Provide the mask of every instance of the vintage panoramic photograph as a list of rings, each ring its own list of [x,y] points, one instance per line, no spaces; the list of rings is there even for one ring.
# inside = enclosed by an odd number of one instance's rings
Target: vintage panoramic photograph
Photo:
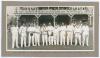
[[[95,12],[94,6],[6,6],[6,25],[7,29],[6,38],[6,50],[15,51],[94,51],[94,18],[94,10]]]

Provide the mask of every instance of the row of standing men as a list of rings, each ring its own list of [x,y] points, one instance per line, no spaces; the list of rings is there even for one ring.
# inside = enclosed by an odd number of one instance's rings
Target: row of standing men
[[[61,26],[57,25],[54,27],[53,27],[50,22],[48,26],[47,27],[44,23],[41,27],[37,25],[35,26],[34,24],[30,24],[30,26],[26,27],[26,26],[24,23],[22,26],[18,27],[17,25],[13,25],[11,26],[12,40],[12,48],[14,48],[16,44],[17,49],[18,47],[19,49],[19,43],[18,39],[19,41],[18,37],[20,36],[21,45],[20,46],[23,47],[27,47],[27,43],[26,45],[27,41],[26,39],[28,36],[28,47],[30,47],[31,45],[32,42],[32,46],[36,46],[40,46],[41,42],[43,46],[46,45],[65,45],[66,41],[67,43],[67,45],[73,45],[73,41],[76,46],[79,42],[79,46],[80,45],[84,46],[86,42],[87,47],[88,46],[89,34],[89,26],[86,24],[82,25],[84,24],[74,24],[72,23],[66,26],[66,24],[65,26],[63,22]],[[41,38],[42,40],[42,41],[40,40]],[[67,41],[65,40],[66,38],[67,40]]]

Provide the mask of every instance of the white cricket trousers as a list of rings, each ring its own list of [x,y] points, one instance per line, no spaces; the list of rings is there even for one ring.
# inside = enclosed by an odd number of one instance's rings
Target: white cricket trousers
[[[77,45],[78,41],[80,46],[81,44],[81,34],[79,33],[75,33],[75,45]]]
[[[18,34],[14,35],[16,34],[12,34],[12,48],[14,48],[16,43],[16,47],[18,48],[19,48],[18,43]]]
[[[59,44],[59,32],[56,37],[57,43],[58,46]]]
[[[48,40],[49,38],[49,45],[53,45],[53,36],[49,35]]]
[[[48,41],[47,36],[46,34],[42,34],[42,39],[43,47],[46,42],[46,45],[48,45]]]
[[[23,44],[25,48],[26,46],[26,34],[23,33],[21,36],[21,47],[23,47]]]
[[[83,47],[86,41],[86,43],[87,47],[88,45],[89,37],[89,33],[83,33],[82,36],[82,45]]]
[[[29,41],[28,45],[29,47],[32,41],[32,46],[35,46],[35,42],[34,44],[35,40],[35,37],[34,32],[32,36],[30,32],[29,35]]]
[[[65,46],[65,34],[60,34],[60,45],[64,44]]]
[[[54,41],[53,39],[54,45],[59,45],[59,38],[58,34],[54,34]]]
[[[39,46],[40,46],[40,34],[35,34],[35,44]]]
[[[69,42],[72,46],[73,38],[73,32],[67,32],[67,45],[69,45]]]

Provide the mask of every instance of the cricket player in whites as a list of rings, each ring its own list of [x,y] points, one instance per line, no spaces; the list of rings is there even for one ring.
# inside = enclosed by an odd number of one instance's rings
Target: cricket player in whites
[[[37,45],[40,46],[40,28],[37,24],[36,26],[35,35],[35,41],[36,47]]]
[[[32,24],[29,24],[29,27],[27,28],[28,36],[28,47],[30,47],[32,39],[32,35],[31,32],[32,28],[31,30]]]
[[[56,25],[54,31],[53,29],[54,37],[54,41],[53,39],[54,45],[59,45],[59,32],[58,25]]]
[[[26,28],[25,24],[24,24],[20,27],[19,32],[21,36],[21,47],[23,47],[23,44],[26,48],[26,39],[27,35],[26,37],[27,26]]]
[[[77,45],[78,41],[80,46],[81,44],[81,39],[82,29],[81,24],[77,24],[74,29],[75,41],[75,45]]]
[[[12,39],[12,48],[14,48],[15,47],[15,43],[17,48],[19,48],[18,43],[18,26],[16,25],[12,25],[11,27]]]
[[[42,27],[41,27],[42,39],[43,47],[46,42],[46,45],[48,45],[48,41],[47,34],[47,28],[45,24],[44,23]]]
[[[66,35],[66,27],[63,22],[60,28],[60,45],[63,45],[61,44],[65,45],[65,41]]]
[[[32,41],[32,46],[35,46],[34,41],[35,43],[35,30],[36,30],[34,26],[34,25],[36,25],[31,23],[29,27],[28,26],[27,30],[29,33],[28,38],[29,38],[28,42],[29,40],[28,44],[28,48],[31,44]]]
[[[51,24],[50,22],[48,28],[47,26],[48,33],[49,45],[53,45],[54,35],[53,37],[53,32],[54,28]]]
[[[72,23],[68,25],[67,28],[67,45],[69,45],[69,42],[72,46],[73,38],[73,33],[74,27]]]
[[[87,23],[85,23],[82,28],[82,46],[84,46],[85,42],[88,47],[89,34],[89,25],[88,27]]]

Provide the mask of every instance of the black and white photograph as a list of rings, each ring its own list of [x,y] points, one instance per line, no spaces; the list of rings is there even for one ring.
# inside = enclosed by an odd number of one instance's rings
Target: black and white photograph
[[[2,4],[2,18],[1,25],[2,29],[1,31],[2,35],[1,44],[1,55],[4,57],[98,57],[99,53],[98,54],[99,50],[99,3],[97,2],[68,2],[58,1],[60,2],[54,1],[43,1],[45,2],[37,1],[38,2],[32,1],[22,1],[24,2],[18,1],[3,1]]]
[[[93,51],[94,49],[94,34],[93,36],[94,30],[94,10],[95,12],[94,6],[7,6],[6,9],[6,18],[7,26],[6,24],[7,30],[7,35],[6,33],[7,39],[7,48],[5,49],[12,51],[90,51],[88,50]]]

